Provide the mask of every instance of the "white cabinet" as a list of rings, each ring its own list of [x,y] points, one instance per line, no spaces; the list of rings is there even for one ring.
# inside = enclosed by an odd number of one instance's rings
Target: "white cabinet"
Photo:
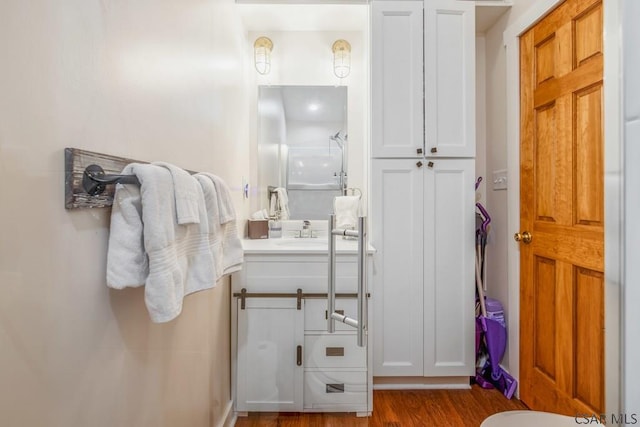
[[[471,376],[474,371],[474,233],[475,225],[474,202],[474,159],[436,159],[420,166],[416,159],[373,159],[372,164],[372,242],[378,249],[374,257],[373,287],[374,291],[374,376]]]
[[[376,1],[372,5],[372,158],[448,157],[475,157],[475,3],[450,0],[403,1]]]
[[[425,167],[424,240],[424,376],[471,376],[475,370],[475,191],[475,159],[434,159],[432,167]]]
[[[377,251],[374,257],[375,270],[373,280],[375,317],[373,327],[374,341],[374,376],[423,376],[423,364],[424,320],[423,314],[424,236],[424,171],[416,165],[418,160],[406,159],[374,159],[372,163],[371,201],[372,243],[376,242]]]
[[[459,377],[459,385],[474,372],[474,290],[475,196],[475,3],[452,0],[390,1],[373,0],[372,5],[372,160],[371,204],[372,243],[379,250],[374,257],[374,377]]]
[[[424,37],[425,53],[424,60],[425,102],[425,151],[428,156],[449,157],[475,157],[475,151],[475,20],[475,5],[471,2],[463,2],[452,0],[426,0],[424,14]]]
[[[270,412],[355,412],[365,415],[372,411],[372,392],[371,355],[369,347],[358,347],[355,328],[336,322],[336,333],[327,333],[327,298],[328,255],[319,252],[304,254],[298,249],[285,254],[280,239],[268,239],[262,242],[251,242],[252,247],[265,246],[261,253],[245,253],[245,264],[243,270],[232,277],[234,299],[232,305],[232,388],[235,399],[235,410],[240,413],[255,411]],[[357,318],[357,256],[354,252],[340,254],[340,248],[336,260],[336,310]],[[338,241],[338,248],[345,245],[356,247],[356,241]],[[371,278],[371,267],[369,262],[367,275]]]
[[[372,6],[372,106],[372,157],[414,157],[421,154],[417,150],[423,150],[424,146],[423,73],[423,6],[422,1],[373,1]]]
[[[236,405],[238,411],[281,411],[294,412],[302,410],[302,382],[303,376],[302,347],[304,343],[304,316],[303,307],[298,308],[296,298],[281,299],[273,298],[249,298],[244,301],[244,308],[238,306],[237,337],[237,395]]]

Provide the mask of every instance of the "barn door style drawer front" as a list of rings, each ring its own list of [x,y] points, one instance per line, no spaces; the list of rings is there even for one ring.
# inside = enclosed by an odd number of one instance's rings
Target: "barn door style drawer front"
[[[366,368],[366,349],[356,345],[356,337],[354,333],[347,335],[305,335],[305,368]]]
[[[367,402],[367,375],[365,371],[359,372],[305,371],[304,400],[304,409],[319,409],[331,407],[337,410],[352,411],[365,410]]]

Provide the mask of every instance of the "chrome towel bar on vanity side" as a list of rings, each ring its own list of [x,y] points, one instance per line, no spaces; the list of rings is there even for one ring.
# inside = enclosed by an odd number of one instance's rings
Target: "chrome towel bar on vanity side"
[[[328,250],[329,254],[328,271],[328,306],[327,310],[330,314],[328,317],[327,331],[331,333],[335,332],[335,322],[336,320],[344,323],[357,329],[357,345],[361,347],[366,347],[367,316],[366,273],[366,255],[367,251],[366,234],[366,217],[359,217],[358,226],[358,230],[340,229],[335,229],[335,214],[329,215],[329,223]],[[335,239],[336,236],[358,237],[357,281],[358,285],[357,296],[357,319],[352,318],[340,313],[335,310],[336,286],[336,273],[335,264],[336,260]]]

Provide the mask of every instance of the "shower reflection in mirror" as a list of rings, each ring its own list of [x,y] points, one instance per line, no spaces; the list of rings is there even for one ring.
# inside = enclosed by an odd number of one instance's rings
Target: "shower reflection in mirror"
[[[334,197],[345,194],[348,184],[347,158],[348,152],[347,107],[347,88],[330,86],[260,86],[258,101],[258,184],[263,190],[270,186],[286,188],[290,219],[326,219],[332,209]],[[269,201],[265,198],[260,207],[269,209]]]

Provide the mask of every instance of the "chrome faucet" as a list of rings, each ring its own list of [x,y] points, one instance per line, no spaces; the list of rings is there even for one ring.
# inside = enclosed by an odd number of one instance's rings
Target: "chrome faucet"
[[[300,232],[300,237],[303,238],[308,238],[313,237],[310,228],[311,224],[309,220],[304,220],[302,229]]]

